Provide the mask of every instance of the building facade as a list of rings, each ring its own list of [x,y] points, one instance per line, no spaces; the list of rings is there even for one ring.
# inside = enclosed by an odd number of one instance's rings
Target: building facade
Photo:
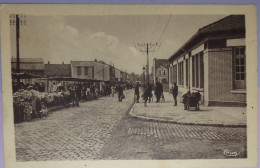
[[[90,79],[104,81],[118,81],[122,82],[127,80],[127,73],[123,72],[112,66],[102,61],[71,61],[71,77],[73,78],[86,79]]]
[[[157,80],[161,83],[162,83],[163,87],[164,92],[165,91],[169,91],[169,71],[168,66],[169,68],[169,63],[167,59],[158,59],[154,58],[153,60],[152,73],[152,80],[154,81],[151,81],[155,84]]]
[[[163,84],[168,84],[168,80],[169,76],[168,71],[168,60],[166,59],[158,59],[154,58],[153,61],[152,71],[153,79],[154,84],[156,81],[157,80]]]
[[[95,61],[71,61],[71,70],[72,78],[87,79],[99,80],[106,81],[110,80],[109,75],[109,66],[106,65]]]
[[[201,103],[207,106],[214,105],[246,105],[246,57],[245,34],[245,19],[244,15],[230,15],[218,21],[199,29],[197,33],[194,35],[180,48],[167,60],[170,62],[169,71],[169,80],[172,85],[175,81],[179,87],[179,91],[183,93],[189,90],[192,92],[200,91],[202,98]]]

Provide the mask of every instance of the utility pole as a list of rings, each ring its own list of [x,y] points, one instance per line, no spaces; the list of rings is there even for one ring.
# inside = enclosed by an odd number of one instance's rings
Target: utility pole
[[[20,24],[22,25],[26,25],[26,16],[22,15],[17,15],[19,14],[13,15],[15,14],[11,15],[10,16],[10,25],[15,25],[16,27],[16,53],[17,57],[16,62],[16,72],[19,73],[20,73],[20,56],[19,47],[20,31]],[[17,81],[20,82],[20,80],[18,77]],[[21,17],[21,21],[20,19]]]
[[[156,52],[156,50],[154,49],[156,45],[157,47],[158,43],[147,43],[139,44],[138,42],[138,46],[142,49],[140,49],[140,52],[146,52],[147,56],[146,62],[147,60],[146,67],[146,81],[144,82],[149,83],[149,52]],[[153,47],[153,51],[152,49]]]
[[[19,45],[20,31],[20,20],[18,15],[16,15],[16,43],[17,51],[16,49],[17,57],[17,62],[16,60],[17,64],[16,63],[17,66],[17,73],[20,73],[20,60],[19,49]]]

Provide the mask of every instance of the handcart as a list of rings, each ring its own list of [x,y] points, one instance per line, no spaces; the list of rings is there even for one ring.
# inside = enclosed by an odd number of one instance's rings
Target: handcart
[[[199,100],[196,95],[192,94],[188,96],[187,99],[187,109],[189,112],[191,106],[193,109],[194,107],[195,111],[199,110],[198,106]]]

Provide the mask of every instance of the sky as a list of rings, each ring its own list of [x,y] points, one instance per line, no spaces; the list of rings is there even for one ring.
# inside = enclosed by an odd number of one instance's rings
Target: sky
[[[193,35],[198,31],[198,29],[227,16],[224,15],[137,15],[103,16],[35,16],[28,15],[26,18],[26,25],[20,27],[20,58],[43,58],[45,63],[49,62],[59,64],[63,62],[66,64],[72,61],[92,61],[95,59],[108,63],[123,71],[130,73],[134,72],[138,74],[142,73],[142,69],[146,62],[146,53],[141,51],[146,49],[137,45],[147,43],[158,44],[150,48],[149,57],[150,69],[152,66],[152,61],[154,58],[163,59],[167,59]],[[11,26],[11,37],[12,57],[16,57],[15,26]]]

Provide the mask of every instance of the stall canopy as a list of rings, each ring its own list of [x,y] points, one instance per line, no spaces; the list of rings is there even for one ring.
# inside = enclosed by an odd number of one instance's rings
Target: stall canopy
[[[44,76],[35,75],[26,73],[12,73],[12,78],[15,79],[19,79],[17,78],[21,79],[25,79],[40,78],[44,78]]]
[[[52,78],[48,78],[48,80],[59,81],[71,81],[86,82],[100,82],[100,80],[90,79],[82,79],[78,78],[66,77],[50,77]]]

